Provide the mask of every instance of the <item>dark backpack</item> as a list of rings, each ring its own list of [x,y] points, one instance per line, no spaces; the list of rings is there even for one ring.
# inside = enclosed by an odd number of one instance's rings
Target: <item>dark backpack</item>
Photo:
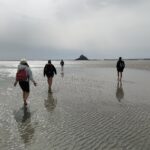
[[[28,75],[26,70],[24,69],[20,70],[16,73],[16,80],[19,81],[26,81],[28,79]]]
[[[119,63],[119,67],[120,69],[124,69],[125,65],[123,61],[120,61]]]

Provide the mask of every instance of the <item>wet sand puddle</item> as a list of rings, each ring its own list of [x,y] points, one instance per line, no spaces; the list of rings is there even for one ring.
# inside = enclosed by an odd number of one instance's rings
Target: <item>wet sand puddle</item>
[[[11,149],[12,150],[70,150],[149,150],[150,144],[150,120],[149,86],[150,85],[148,81],[141,81],[140,75],[142,75],[143,79],[149,77],[149,72],[144,73],[137,70],[127,70],[126,77],[122,82],[122,85],[118,85],[118,81],[112,79],[116,76],[109,77],[109,75],[113,73],[113,69],[109,68],[107,69],[96,71],[85,68],[84,73],[78,72],[73,72],[68,69],[65,70],[64,75],[58,74],[54,79],[52,93],[48,93],[46,80],[42,76],[42,70],[34,69],[35,79],[38,79],[38,87],[31,86],[31,92],[29,100],[29,105],[27,108],[22,106],[21,92],[18,86],[15,89],[11,84],[14,78],[9,78],[5,85],[0,85],[0,133],[0,149],[5,150]],[[133,71],[138,76],[131,81],[131,78]],[[82,71],[78,68],[76,69]]]

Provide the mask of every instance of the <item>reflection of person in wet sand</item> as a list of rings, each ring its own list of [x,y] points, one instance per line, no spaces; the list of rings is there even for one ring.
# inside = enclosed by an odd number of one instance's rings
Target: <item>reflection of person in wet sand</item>
[[[52,93],[49,93],[48,91],[48,95],[47,100],[46,98],[44,102],[46,103],[44,103],[45,107],[47,110],[47,111],[51,111],[55,109],[57,103],[57,99],[54,98]]]
[[[61,75],[62,79],[64,76],[64,72],[62,72]]]
[[[34,132],[34,128],[32,127],[31,120],[31,115],[30,111],[28,107],[24,107],[22,108],[17,112],[15,114],[15,118],[18,123],[18,129],[20,133],[20,135],[23,140],[25,144],[29,144],[30,143],[32,138],[33,138]]]
[[[31,120],[31,114],[29,108],[30,107],[23,107],[23,112],[22,123],[26,122],[27,120]]]
[[[125,98],[124,97],[124,93],[122,85],[122,82],[117,81],[119,82],[117,84],[116,97],[120,103],[121,99]]]

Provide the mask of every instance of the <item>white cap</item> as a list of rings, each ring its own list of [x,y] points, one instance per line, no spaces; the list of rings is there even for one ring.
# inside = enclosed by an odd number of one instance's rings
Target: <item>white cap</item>
[[[20,60],[20,64],[24,64],[27,63],[27,60],[24,58]]]

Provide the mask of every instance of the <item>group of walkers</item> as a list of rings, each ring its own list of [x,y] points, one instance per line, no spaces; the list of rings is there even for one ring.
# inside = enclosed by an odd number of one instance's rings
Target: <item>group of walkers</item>
[[[20,88],[22,89],[23,93],[23,98],[24,104],[26,107],[27,103],[27,99],[29,96],[30,90],[30,86],[29,82],[32,81],[35,87],[37,84],[33,78],[32,72],[26,60],[25,59],[21,59],[20,64],[19,63],[16,75],[16,79],[14,83],[14,86],[16,86],[19,81]],[[51,92],[52,80],[54,76],[54,74],[57,74],[56,68],[54,66],[51,62],[51,60],[48,60],[48,62],[45,66],[43,72],[44,78],[46,75],[47,79],[49,92]],[[63,68],[64,62],[62,66],[62,63],[60,63]]]
[[[25,59],[21,59],[20,64],[19,63],[16,75],[16,79],[14,83],[14,86],[16,86],[19,81],[20,88],[22,89],[23,93],[23,98],[24,104],[26,107],[27,103],[27,99],[29,96],[30,90],[30,86],[29,81],[31,80],[33,83],[35,87],[37,84],[35,80],[33,78],[32,72],[29,66],[29,65]],[[51,60],[48,60],[48,62],[45,66],[43,72],[44,78],[45,76],[47,77],[48,89],[51,94],[52,81],[55,73],[56,76],[57,72],[57,71],[55,67],[51,62]],[[118,81],[121,81],[122,79],[122,73],[125,67],[125,64],[121,57],[119,57],[119,60],[118,60],[116,65],[118,78]],[[62,59],[60,62],[61,68],[62,73],[63,71],[64,62]]]

